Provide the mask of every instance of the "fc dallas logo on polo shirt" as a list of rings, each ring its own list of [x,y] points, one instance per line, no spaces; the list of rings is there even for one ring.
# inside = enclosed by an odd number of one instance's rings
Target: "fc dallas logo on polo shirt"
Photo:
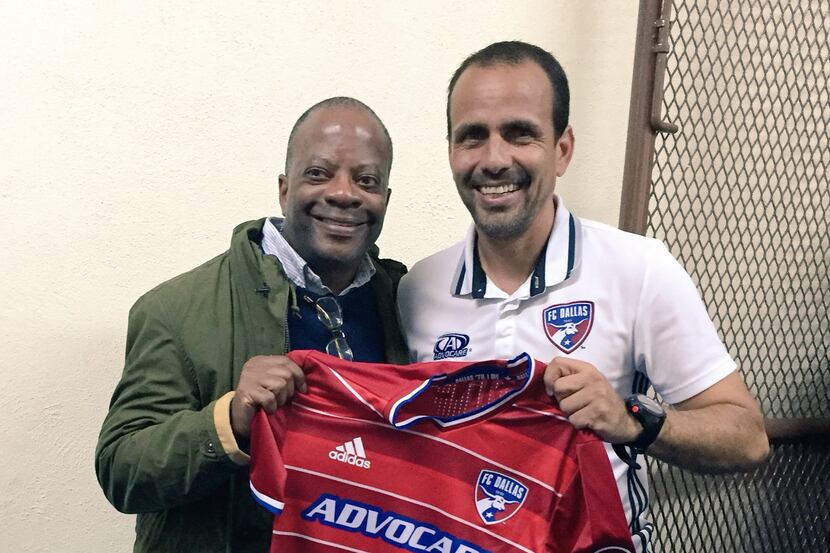
[[[592,327],[594,311],[594,303],[589,301],[578,301],[569,303],[552,305],[543,310],[543,326],[548,337],[557,348],[566,353],[570,353],[582,344],[589,334]]]

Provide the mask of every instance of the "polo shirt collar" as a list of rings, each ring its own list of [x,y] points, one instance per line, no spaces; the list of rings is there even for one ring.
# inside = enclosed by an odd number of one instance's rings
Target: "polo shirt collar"
[[[533,297],[542,293],[546,288],[560,284],[569,278],[579,263],[579,221],[566,208],[560,197],[554,196],[556,207],[554,224],[546,245],[537,259],[533,272],[513,296]],[[453,277],[451,293],[456,296],[470,296],[475,299],[505,297],[488,279],[480,261],[477,249],[477,234],[473,223],[465,236],[463,252]]]

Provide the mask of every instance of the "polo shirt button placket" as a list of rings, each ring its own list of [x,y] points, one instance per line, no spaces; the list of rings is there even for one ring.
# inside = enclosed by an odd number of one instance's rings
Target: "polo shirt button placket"
[[[494,345],[497,358],[512,358],[516,353],[512,351],[515,347],[515,329],[516,315],[515,311],[518,306],[515,301],[504,301],[499,307],[499,316],[496,327],[495,341]]]

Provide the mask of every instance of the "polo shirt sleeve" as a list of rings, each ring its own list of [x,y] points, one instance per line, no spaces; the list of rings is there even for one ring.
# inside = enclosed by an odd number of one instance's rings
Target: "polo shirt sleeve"
[[[646,374],[655,389],[666,402],[674,404],[688,399],[712,386],[736,370],[736,363],[730,356],[720,338],[692,279],[661,242],[655,240],[648,251],[634,328],[634,350],[636,369]]]

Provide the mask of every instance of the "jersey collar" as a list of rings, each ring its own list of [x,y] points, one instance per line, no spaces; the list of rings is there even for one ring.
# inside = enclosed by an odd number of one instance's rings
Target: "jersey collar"
[[[532,273],[512,296],[522,299],[539,295],[547,288],[565,282],[573,273],[579,262],[579,220],[568,211],[560,197],[555,196],[556,209],[554,224],[546,246],[539,255]],[[492,284],[489,280],[481,264],[477,250],[477,234],[473,223],[467,232],[464,243],[464,249],[454,275],[452,294],[456,296],[470,296],[475,299],[490,298],[504,298],[509,297]]]

